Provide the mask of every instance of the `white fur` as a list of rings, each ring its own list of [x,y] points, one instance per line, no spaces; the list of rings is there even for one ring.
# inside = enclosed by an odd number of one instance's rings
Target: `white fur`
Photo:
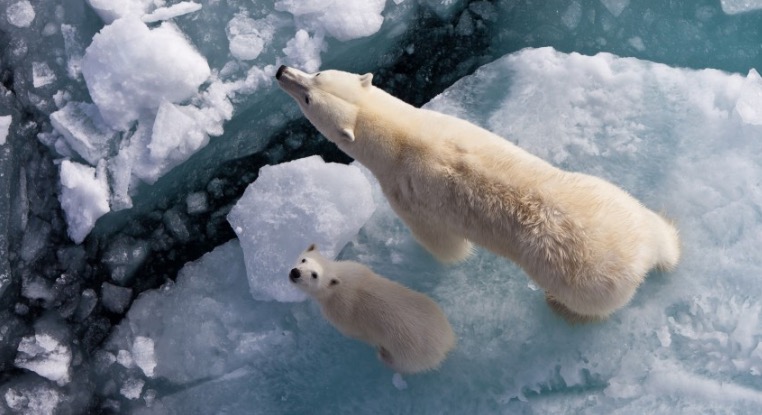
[[[313,245],[301,255],[291,273],[300,277],[290,279],[295,285],[306,292],[320,304],[322,314],[343,334],[365,342],[376,348],[380,359],[396,371],[402,373],[413,373],[437,368],[455,344],[455,337],[447,318],[437,304],[426,296],[376,274],[364,265],[349,261],[332,261],[322,256]]]
[[[563,171],[486,130],[460,119],[428,110],[415,108],[371,85],[369,73],[361,76],[337,71],[308,74],[286,67],[279,79],[279,85],[296,100],[305,115],[319,131],[346,153],[370,169],[378,180],[393,209],[410,228],[417,240],[443,262],[460,261],[469,255],[472,241],[516,262],[544,289],[552,308],[571,320],[603,319],[628,302],[651,268],[671,269],[677,265],[680,253],[677,230],[667,221],[609,182],[584,174]]]

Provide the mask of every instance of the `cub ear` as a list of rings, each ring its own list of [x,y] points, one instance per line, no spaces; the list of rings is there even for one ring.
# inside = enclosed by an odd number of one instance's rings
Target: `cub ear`
[[[329,284],[330,286],[334,286],[339,284],[339,280],[338,280],[334,278],[335,279],[331,279]]]
[[[340,131],[341,136],[347,140],[351,142],[355,142],[355,137],[353,131],[349,128],[345,128]]]
[[[317,248],[316,244],[313,243],[309,245],[309,247],[305,250],[308,252],[310,252],[316,250]]]
[[[372,81],[373,75],[372,73],[367,73],[365,74],[360,76],[361,85],[364,87],[368,87],[372,85]]]

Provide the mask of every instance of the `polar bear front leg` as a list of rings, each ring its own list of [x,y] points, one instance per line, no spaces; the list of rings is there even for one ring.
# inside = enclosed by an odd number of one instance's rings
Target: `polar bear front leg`
[[[416,240],[440,261],[444,263],[454,263],[459,262],[469,257],[473,252],[473,244],[463,237],[434,226],[428,226],[417,223],[410,223],[406,222]]]
[[[432,214],[420,215],[413,214],[407,210],[400,207],[393,198],[388,198],[390,204],[393,209],[411,231],[414,237],[422,246],[439,260],[444,263],[455,263],[463,260],[470,256],[473,252],[473,247],[470,241],[459,235],[446,229],[441,222],[436,222],[436,218],[431,218]]]

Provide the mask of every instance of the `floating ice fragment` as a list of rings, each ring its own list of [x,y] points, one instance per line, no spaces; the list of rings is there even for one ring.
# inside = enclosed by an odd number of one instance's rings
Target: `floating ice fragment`
[[[226,30],[227,36],[229,43],[230,53],[236,58],[242,60],[249,60],[256,59],[264,49],[272,40],[275,33],[275,28],[270,19],[266,19],[254,20],[242,14],[237,14],[234,18],[229,21]]]
[[[31,3],[26,0],[22,0],[8,6],[6,10],[6,15],[8,22],[14,26],[21,28],[29,27],[34,19],[35,17],[35,12]]]
[[[71,239],[77,244],[81,243],[94,226],[98,218],[109,211],[109,192],[105,166],[105,162],[99,163],[97,169],[64,159],[60,166],[60,173],[62,189],[59,198],[68,226],[68,233]]]
[[[9,388],[4,395],[5,403],[15,414],[24,415],[54,415],[59,404],[65,399],[58,391],[46,385],[41,385],[29,388]]]
[[[149,246],[148,242],[141,240],[136,240],[127,236],[119,236],[109,244],[102,258],[103,263],[107,265],[111,273],[111,278],[119,284],[126,285],[132,282],[134,274],[149,254]]]
[[[616,17],[618,17],[629,4],[631,0],[601,0],[601,3],[607,8],[610,13]]]
[[[12,117],[10,114],[5,116],[0,116],[0,146],[6,143],[12,121]]]
[[[134,400],[139,398],[145,385],[145,381],[141,379],[131,378],[127,378],[122,385],[120,392],[123,396],[129,399]]]
[[[57,79],[54,73],[46,62],[33,62],[32,67],[32,83],[35,88],[40,88],[44,86],[48,85],[52,83]]]
[[[14,362],[15,366],[33,371],[38,374],[62,386],[66,384],[70,381],[69,368],[72,357],[69,347],[63,344],[48,334],[44,333],[24,337],[18,347],[18,353]]]
[[[730,15],[742,13],[760,9],[762,9],[762,0],[721,0],[721,5],[723,12]]]
[[[116,313],[123,313],[129,305],[132,294],[132,289],[130,288],[117,286],[106,282],[104,282],[101,287],[101,295],[103,306],[110,311]]]
[[[134,17],[124,17],[105,27],[94,37],[83,58],[82,71],[91,96],[107,123],[117,130],[125,130],[144,112],[154,113],[164,101],[175,103],[189,99],[197,93],[199,87],[210,75],[210,69],[206,61],[175,26],[166,22],[159,27],[151,30],[141,21]]]
[[[326,47],[322,34],[317,34],[311,38],[306,30],[299,30],[292,39],[288,41],[283,51],[286,56],[286,63],[307,72],[315,72],[320,68],[321,62],[320,53],[326,49]]]
[[[399,373],[395,373],[392,378],[392,382],[395,388],[399,390],[404,390],[408,387],[407,383],[404,379]]]
[[[335,256],[342,248],[359,230],[375,209],[370,183],[357,167],[325,162],[318,155],[286,163],[262,168],[258,179],[249,187],[227,217],[234,229],[241,230],[238,234],[244,253],[251,294],[257,300],[302,301],[307,297],[288,283],[287,273],[299,254],[311,243],[317,243],[328,258]]]
[[[149,14],[142,16],[142,22],[150,23],[167,20],[187,14],[195,12],[201,9],[203,5],[189,1],[185,1],[166,7],[162,7],[158,8]]]
[[[582,12],[583,12],[581,4],[577,1],[572,1],[564,12],[561,16],[561,21],[568,29],[572,30],[576,29],[580,22],[582,17]]]
[[[208,209],[208,200],[206,192],[201,191],[189,194],[186,198],[187,213],[192,215],[206,212]]]
[[[372,35],[380,29],[384,20],[382,13],[385,7],[386,0],[347,1],[339,0],[317,1],[287,0],[280,0],[275,3],[275,9],[279,11],[285,11],[294,15],[299,27],[315,33],[324,32],[342,42]]]

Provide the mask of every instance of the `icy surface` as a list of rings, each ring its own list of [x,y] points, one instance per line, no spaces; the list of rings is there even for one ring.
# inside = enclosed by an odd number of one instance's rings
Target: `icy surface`
[[[368,220],[375,208],[370,185],[367,179],[357,167],[324,162],[318,155],[292,162],[261,168],[259,179],[250,186],[230,213],[228,219],[241,242],[245,255],[251,293],[256,300],[301,301],[307,297],[288,281],[287,275],[300,253],[312,243],[316,243],[327,257],[334,257]]]

